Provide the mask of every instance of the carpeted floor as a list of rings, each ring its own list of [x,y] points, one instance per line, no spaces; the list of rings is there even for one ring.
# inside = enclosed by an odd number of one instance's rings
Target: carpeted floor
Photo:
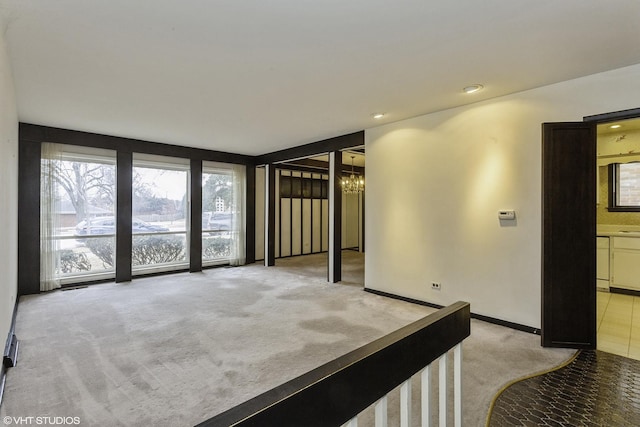
[[[87,288],[23,297],[19,305],[16,333],[21,344],[18,365],[8,371],[5,395],[0,411],[0,417],[54,416],[79,417],[81,425],[110,426],[191,426],[434,311],[433,309],[363,292],[363,255],[345,251],[343,284],[326,283],[326,256],[318,255],[278,260],[275,268],[256,265],[137,279],[129,283],[96,285]],[[471,337],[464,342],[463,369],[464,425],[483,426],[491,399],[500,388],[511,380],[558,365],[574,353],[570,350],[540,348],[541,337],[473,320]],[[396,397],[390,396],[389,416],[397,417]],[[364,415],[359,425],[370,425],[371,413]]]

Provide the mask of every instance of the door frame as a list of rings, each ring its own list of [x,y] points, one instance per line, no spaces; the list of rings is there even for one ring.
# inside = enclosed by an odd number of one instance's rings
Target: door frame
[[[605,123],[629,119],[640,118],[640,108],[633,108],[635,109],[630,109],[594,115],[586,116],[583,117],[583,122],[587,123],[591,123],[595,126]],[[589,304],[589,307],[584,308],[592,311],[589,315],[593,320],[595,329],[597,320],[596,311],[597,309],[595,304]],[[544,312],[550,308],[545,306],[545,300],[543,295],[541,308],[544,323]],[[542,260],[543,264],[543,278],[544,276],[544,263],[546,258],[551,255],[545,253],[544,244],[543,246]],[[544,341],[544,332],[543,330],[542,345],[544,346],[549,344]],[[594,269],[593,285],[595,289],[596,278]],[[597,345],[597,333],[593,345],[594,349]],[[593,230],[594,235],[593,236],[594,242],[596,237],[595,230]],[[544,187],[542,197],[545,198]],[[594,173],[593,180],[594,182],[596,178]],[[544,292],[544,282],[542,285]],[[596,136],[596,144],[597,142],[597,134]],[[543,213],[543,221],[544,219],[544,211]],[[594,157],[594,163],[596,160]],[[595,259],[593,261],[595,265]]]

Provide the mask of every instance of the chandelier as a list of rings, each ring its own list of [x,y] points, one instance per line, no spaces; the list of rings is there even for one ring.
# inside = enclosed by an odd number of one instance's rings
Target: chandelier
[[[343,193],[350,194],[356,194],[364,191],[364,177],[356,176],[354,169],[354,157],[356,156],[351,156],[352,162],[351,175],[347,178],[343,177],[342,182],[342,189]]]

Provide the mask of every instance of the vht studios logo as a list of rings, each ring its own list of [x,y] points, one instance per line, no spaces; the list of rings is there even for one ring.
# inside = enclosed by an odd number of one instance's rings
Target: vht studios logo
[[[6,425],[80,425],[80,417],[45,416],[25,416],[17,417],[5,416],[2,421]]]

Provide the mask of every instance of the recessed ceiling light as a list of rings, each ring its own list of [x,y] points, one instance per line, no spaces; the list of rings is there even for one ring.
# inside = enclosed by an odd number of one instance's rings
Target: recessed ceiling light
[[[621,125],[617,124],[613,125],[611,125],[610,128],[613,129],[617,129],[621,127]]]
[[[372,114],[372,116],[374,119],[380,119],[384,117],[385,115],[385,113],[376,113]]]
[[[476,84],[468,86],[464,88],[463,87],[463,92],[469,94],[477,92],[483,89],[483,85],[479,84]]]

